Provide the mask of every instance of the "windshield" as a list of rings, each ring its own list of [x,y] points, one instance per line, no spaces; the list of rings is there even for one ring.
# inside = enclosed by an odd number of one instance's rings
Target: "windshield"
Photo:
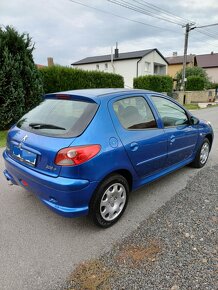
[[[36,107],[21,118],[17,123],[17,127],[18,127],[24,130],[33,132],[37,134],[49,136],[57,136],[76,137],[80,135],[86,128],[94,116],[97,110],[98,106],[96,103],[74,100],[47,99],[46,99]]]

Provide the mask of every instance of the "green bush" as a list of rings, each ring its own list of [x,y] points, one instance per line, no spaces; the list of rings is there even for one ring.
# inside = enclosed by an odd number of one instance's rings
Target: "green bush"
[[[139,89],[145,89],[154,91],[159,92],[171,92],[173,88],[173,81],[172,77],[168,76],[154,75],[149,75],[147,76],[142,76],[135,78],[134,79],[134,88]]]
[[[197,76],[189,76],[188,78],[187,76],[186,89],[188,91],[199,91],[204,90],[205,85],[205,81],[203,77]]]
[[[40,68],[39,70],[41,74],[45,93],[49,93],[70,90],[78,89],[97,88],[120,88],[124,87],[124,81],[122,76],[116,74],[100,72],[96,71],[87,71],[66,67],[59,66],[55,66]]]
[[[218,83],[210,83],[209,89],[218,89]]]
[[[28,34],[20,34],[13,28],[8,26],[5,28],[0,28],[0,130],[7,129],[21,117],[21,116],[40,102],[43,91],[42,82],[38,71],[33,60],[32,54],[34,47]]]
[[[186,67],[185,75],[187,79],[190,77],[194,76],[196,77],[200,77],[204,79],[204,88],[202,89],[206,89],[210,87],[209,77],[208,77],[207,73],[203,68],[194,66],[195,67]],[[181,86],[182,74],[182,69],[176,74],[177,84],[177,90],[179,90]],[[186,88],[184,89],[188,90],[187,87],[187,82],[186,84]]]

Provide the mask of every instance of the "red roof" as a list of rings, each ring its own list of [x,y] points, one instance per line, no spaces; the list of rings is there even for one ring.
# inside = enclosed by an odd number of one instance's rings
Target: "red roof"
[[[45,65],[37,64],[36,63],[37,68],[41,68],[46,67]]]
[[[207,68],[218,67],[218,53],[210,53],[212,54],[196,55],[196,58],[197,66],[199,66],[203,68]]]
[[[183,60],[184,56],[174,56],[170,57],[166,57],[166,59],[170,65],[177,64],[183,64]],[[188,63],[193,62],[194,64],[194,59],[195,55],[187,55],[187,62],[185,63]]]

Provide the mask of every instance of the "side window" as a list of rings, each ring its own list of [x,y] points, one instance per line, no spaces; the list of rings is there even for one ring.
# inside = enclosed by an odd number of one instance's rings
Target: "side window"
[[[173,102],[164,98],[155,96],[152,96],[153,103],[154,103],[160,115],[164,125],[164,127],[168,127],[175,126],[184,125],[189,123],[188,118],[185,111],[181,107],[177,105]]]
[[[143,97],[130,97],[115,102],[113,105],[114,110],[120,122],[125,129],[139,129],[156,128],[157,126],[156,121],[151,110],[146,101]]]

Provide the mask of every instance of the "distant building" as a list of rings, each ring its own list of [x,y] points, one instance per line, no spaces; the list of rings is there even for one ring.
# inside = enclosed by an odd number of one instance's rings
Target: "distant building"
[[[52,57],[48,57],[47,60],[48,66],[53,66],[54,64],[53,58]],[[37,68],[39,68],[48,67],[46,65],[36,64]]]
[[[174,78],[176,77],[177,72],[179,72],[183,67],[183,56],[178,56],[176,51],[175,53],[174,51],[173,56],[169,57],[166,57],[166,59],[168,62],[168,75],[169,75]],[[193,67],[195,64],[195,55],[190,54],[192,55],[187,55],[187,59],[186,66],[189,67]]]
[[[100,56],[88,57],[78,61],[71,64],[75,68],[92,71],[94,70],[107,72],[119,74],[124,77],[124,82],[126,87],[133,87],[133,79],[138,76],[149,75],[167,75],[168,62],[160,52],[156,49],[151,49],[124,53],[120,53],[117,47],[113,55],[104,55]]]
[[[213,82],[218,83],[218,53],[215,53],[211,52],[210,54],[198,55],[196,55],[196,64],[198,67],[202,67],[207,73],[209,77],[211,82]]]

